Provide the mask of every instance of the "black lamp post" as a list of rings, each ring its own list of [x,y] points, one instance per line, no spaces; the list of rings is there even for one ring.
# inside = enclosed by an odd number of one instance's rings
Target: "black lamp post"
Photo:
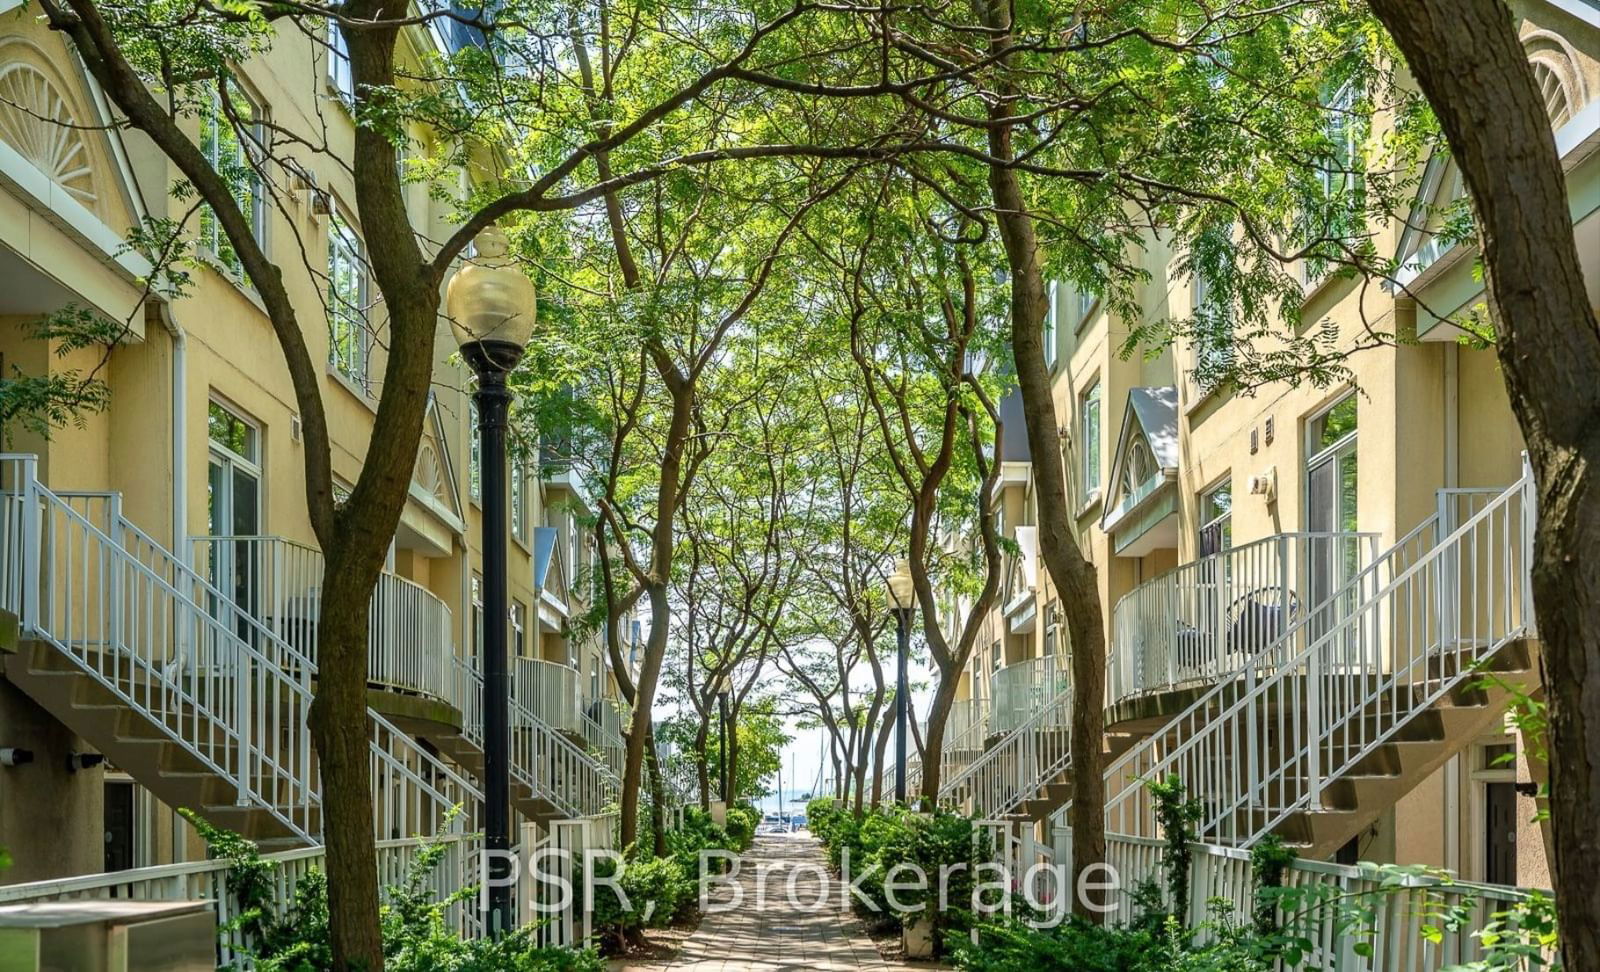
[[[719,722],[719,762],[720,796],[725,808],[730,801],[731,787],[729,779],[729,734],[728,729],[730,682],[729,677],[725,675],[718,682]]]
[[[522,355],[535,323],[535,292],[532,282],[508,259],[508,244],[501,230],[491,225],[476,236],[473,257],[449,282],[446,304],[463,356],[477,376],[476,403],[480,441],[480,493],[483,515],[483,648],[480,660],[482,679],[484,829],[489,901],[488,928],[496,936],[509,932],[514,924],[509,853],[511,845],[509,778],[509,723],[507,551],[508,495],[506,468],[506,435],[511,394],[506,379]]]
[[[908,680],[909,630],[912,614],[916,604],[915,589],[908,562],[903,560],[898,565],[896,571],[888,580],[888,603],[896,618],[897,632],[897,681],[895,702],[896,734],[896,757],[895,800],[902,805],[907,802],[906,783],[908,740],[909,687]]]

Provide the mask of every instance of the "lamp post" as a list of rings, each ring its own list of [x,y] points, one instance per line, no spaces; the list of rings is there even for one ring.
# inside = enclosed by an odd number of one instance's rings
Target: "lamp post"
[[[498,227],[490,225],[474,239],[474,254],[452,278],[446,292],[447,311],[464,358],[478,377],[474,395],[480,435],[483,573],[482,701],[484,817],[486,865],[483,875],[489,888],[488,927],[493,935],[508,933],[513,923],[510,877],[509,708],[507,641],[508,610],[506,434],[511,396],[506,379],[522,355],[535,322],[535,288],[508,256],[509,243]]]
[[[725,807],[730,801],[731,787],[729,779],[728,723],[729,711],[730,677],[724,674],[720,679],[717,685],[719,708],[719,763],[720,797]]]
[[[907,799],[906,784],[909,698],[908,677],[909,629],[912,612],[916,605],[916,595],[908,561],[901,559],[894,574],[887,579],[888,603],[896,618],[897,632],[897,682],[895,703],[896,733],[896,756],[895,801],[904,805]]]

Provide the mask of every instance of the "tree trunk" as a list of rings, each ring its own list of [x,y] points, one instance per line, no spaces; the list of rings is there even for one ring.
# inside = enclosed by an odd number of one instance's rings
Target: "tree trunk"
[[[1514,410],[1529,450],[1539,501],[1532,575],[1550,732],[1550,806],[1562,966],[1585,972],[1600,969],[1600,897],[1593,879],[1600,870],[1600,726],[1600,562],[1600,493],[1592,473],[1600,464],[1600,328],[1586,292],[1575,242],[1566,185],[1547,116],[1511,12],[1501,0],[1372,0],[1371,7],[1390,30],[1437,115],[1473,200],[1498,354]]]
[[[889,710],[887,715],[881,721],[878,731],[874,733],[875,739],[872,755],[874,779],[871,802],[874,807],[882,805],[884,797],[883,789],[886,749],[894,728],[893,710]]]
[[[645,745],[651,731],[653,703],[667,644],[670,607],[666,585],[651,584],[647,593],[651,604],[652,625],[636,688],[636,697],[628,743],[620,811],[620,838],[623,848],[631,846],[637,840],[639,800],[643,777]]]
[[[927,726],[924,738],[924,750],[927,755],[923,762],[920,786],[923,809],[931,810],[937,807],[939,790],[943,782],[939,755],[943,749],[945,725],[954,700],[959,672],[953,675],[941,672],[941,676],[929,709]],[[911,717],[908,709],[907,723],[909,732]]]
[[[654,851],[657,858],[665,857],[668,852],[666,833],[666,799],[665,788],[655,741],[652,720],[652,728],[646,744],[646,757],[651,788],[652,806],[652,833],[654,841]]]
[[[696,734],[695,744],[697,756],[696,760],[701,809],[709,814],[711,799],[709,762],[707,756],[707,749],[709,742],[709,718],[703,718]]]
[[[1015,168],[990,166],[989,180],[1011,276],[1011,342],[1032,462],[1042,557],[1058,592],[1071,640],[1071,675],[1074,689],[1070,744],[1072,802],[1069,817],[1073,833],[1071,873],[1079,876],[1085,869],[1105,863],[1103,757],[1105,648],[1102,609],[1095,567],[1084,558],[1073,523],[1064,470],[1059,458],[1058,421],[1043,344],[1043,324],[1049,308],[1034,225]],[[996,126],[990,130],[990,153],[999,159],[1011,159],[1013,152],[1010,127]],[[1097,921],[1104,915],[1087,907],[1091,903],[1074,897],[1075,912]],[[1007,103],[997,103],[994,110],[1002,114],[1011,110]]]
[[[379,891],[373,824],[375,816],[370,774],[370,731],[366,697],[367,643],[371,592],[377,580],[377,568],[347,570],[345,558],[329,551],[317,627],[318,683],[308,719],[321,777],[321,812],[327,871],[330,943],[339,969],[381,970],[383,959],[379,914]]]

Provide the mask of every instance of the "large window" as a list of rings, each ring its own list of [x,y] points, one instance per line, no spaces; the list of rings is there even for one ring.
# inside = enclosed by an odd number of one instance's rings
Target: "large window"
[[[218,94],[214,93],[200,118],[200,149],[212,167],[226,182],[255,240],[263,243],[266,218],[264,193],[259,174],[251,162],[257,158],[264,143],[264,132],[259,111],[246,95],[232,87],[226,111]],[[199,246],[227,273],[243,281],[244,275],[239,255],[212,209],[208,206],[201,209]]]
[[[514,658],[526,657],[527,653],[526,624],[527,610],[521,602],[514,600],[511,605],[509,618],[510,626],[510,648]]]
[[[1047,308],[1042,327],[1042,337],[1044,360],[1047,368],[1053,368],[1056,362],[1058,333],[1057,320],[1058,282],[1051,281],[1048,286],[1048,299]]]
[[[346,217],[336,207],[329,220],[327,305],[329,318],[331,363],[338,372],[365,389],[367,383],[370,346],[370,333],[367,322],[368,276],[363,244]]]
[[[483,581],[481,575],[474,572],[471,578],[470,600],[474,657],[479,659],[483,658],[484,636],[484,620]]]
[[[481,441],[479,433],[479,415],[476,403],[469,400],[468,406],[469,426],[468,432],[469,452],[469,493],[471,500],[481,501],[481,478],[482,464]]]
[[[1201,495],[1199,505],[1199,555],[1203,557],[1229,549],[1231,545],[1231,516],[1232,494],[1231,480],[1225,480]]]
[[[509,493],[510,517],[510,528],[512,536],[520,542],[527,543],[527,514],[525,498],[525,469],[520,461],[511,462],[510,476],[511,480]]]
[[[1101,487],[1101,384],[1097,379],[1082,396],[1080,403],[1082,482],[1082,492],[1085,502],[1097,494]]]
[[[328,21],[328,84],[346,104],[353,101],[355,91],[350,56],[342,33],[335,19],[330,17]]]
[[[1195,272],[1191,292],[1194,323],[1194,348],[1197,380],[1202,389],[1211,390],[1222,382],[1233,362],[1234,342],[1232,319],[1226,307],[1214,298],[1211,284],[1202,273]]]
[[[1357,528],[1357,396],[1352,394],[1312,418],[1308,424],[1310,458],[1308,462],[1308,529],[1312,532],[1354,532]]]

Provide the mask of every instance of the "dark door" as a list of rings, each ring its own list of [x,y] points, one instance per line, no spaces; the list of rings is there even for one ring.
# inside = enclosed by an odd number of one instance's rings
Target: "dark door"
[[[134,787],[130,781],[108,780],[104,784],[104,832],[105,847],[104,870],[108,872],[128,869],[134,866]]]
[[[1517,858],[1515,841],[1517,825],[1515,784],[1510,782],[1485,783],[1485,871],[1484,880],[1489,883],[1512,885],[1517,884]]]

